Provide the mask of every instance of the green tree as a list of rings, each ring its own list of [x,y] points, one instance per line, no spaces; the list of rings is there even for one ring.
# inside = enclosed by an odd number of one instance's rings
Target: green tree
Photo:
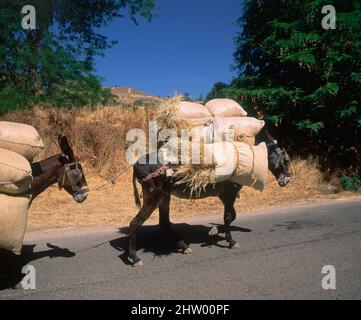
[[[182,100],[185,101],[192,101],[192,99],[189,93],[187,92],[186,91],[183,95]]]
[[[92,0],[1,0],[0,5],[0,113],[20,107],[28,107],[34,103],[49,103],[59,106],[78,106],[104,104],[114,102],[114,97],[109,90],[101,86],[100,78],[94,75],[94,57],[103,54],[104,50],[116,43],[100,33],[98,29],[115,18],[128,17],[136,23],[140,15],[150,21],[154,5],[153,0],[116,0],[112,1]],[[22,18],[21,9],[26,5],[33,5],[36,10],[36,30],[24,30],[21,25]]]
[[[228,86],[226,83],[222,82],[218,82],[214,84],[211,90],[207,95],[206,97],[206,101],[207,101],[218,98],[225,98],[227,97],[227,93],[225,89],[229,87]]]
[[[361,42],[361,4],[359,0],[243,0],[243,14],[238,21],[240,31],[236,37],[236,51],[234,55],[239,75],[226,90],[230,97],[240,101],[257,115],[266,119],[272,125],[278,137],[294,154],[307,155],[318,155],[325,169],[334,169],[338,167],[361,167]],[[323,6],[332,4],[337,12],[336,29],[323,30],[321,22],[325,15],[321,13]]]

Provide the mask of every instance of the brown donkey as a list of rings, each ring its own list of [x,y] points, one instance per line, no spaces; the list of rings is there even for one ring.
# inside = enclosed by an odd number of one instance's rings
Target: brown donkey
[[[65,136],[58,136],[58,143],[62,152],[42,161],[31,164],[32,170],[33,180],[31,184],[30,194],[32,195],[32,201],[40,194],[53,184],[58,183],[59,189],[64,189],[80,204],[87,198],[89,189],[81,165],[77,161],[73,151]],[[0,248],[0,290],[8,288],[21,287],[20,283],[23,277],[21,272],[22,266],[26,265],[28,261],[31,261],[44,256],[58,256],[70,257],[76,254],[66,249],[62,249],[58,247],[48,244],[48,246],[51,250],[35,253],[29,255],[26,251],[20,256],[16,256],[11,252]]]
[[[74,198],[76,202],[81,203],[87,198],[89,190],[81,164],[77,161],[73,151],[65,136],[59,136],[58,139],[59,146],[62,152],[45,160],[31,164],[33,179],[31,186],[30,193],[32,196],[32,201],[40,194],[53,184],[58,183],[59,189],[64,189]]]
[[[156,165],[149,164],[149,154],[146,154],[144,159],[140,160],[134,165],[133,182],[134,192],[137,206],[141,207],[139,212],[130,224],[129,247],[128,257],[132,260],[133,266],[142,266],[143,263],[136,253],[136,235],[140,228],[156,209],[159,208],[159,224],[176,242],[179,248],[186,254],[193,252],[173,229],[169,217],[171,195],[181,198],[190,199],[212,197],[219,197],[224,206],[224,228],[220,229],[215,227],[210,230],[209,235],[217,235],[222,229],[225,233],[225,238],[231,249],[239,248],[238,243],[232,238],[230,228],[231,223],[236,219],[236,212],[234,208],[234,203],[242,186],[231,182],[225,182],[207,186],[200,195],[192,195],[189,189],[186,185],[176,185],[174,181],[165,177],[164,165],[160,163]],[[258,136],[261,141],[266,141],[268,152],[268,163],[269,169],[276,178],[280,187],[285,187],[290,180],[291,174],[289,168],[290,158],[285,150],[280,148],[277,141],[264,129]],[[143,205],[141,206],[140,199],[136,184],[137,180],[141,183],[143,192]]]

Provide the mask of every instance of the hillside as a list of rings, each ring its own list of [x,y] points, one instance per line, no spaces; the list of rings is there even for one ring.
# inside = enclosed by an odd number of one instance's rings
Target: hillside
[[[146,106],[144,107],[151,106],[156,106],[165,101],[166,101],[166,98],[153,96],[143,92],[136,89],[124,87],[111,87],[111,90],[114,95],[118,96],[118,101],[122,106],[126,106],[130,107],[132,106],[139,107]]]

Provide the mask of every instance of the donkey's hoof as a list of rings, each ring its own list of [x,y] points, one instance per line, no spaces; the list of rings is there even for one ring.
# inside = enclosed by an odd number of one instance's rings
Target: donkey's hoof
[[[219,234],[219,231],[217,227],[212,227],[209,232],[210,237],[211,236],[215,236]]]
[[[22,282],[21,281],[19,282],[14,286],[11,288],[16,290],[23,289]]]
[[[231,243],[229,247],[231,249],[240,249],[241,248],[239,244],[236,242],[232,245]]]
[[[140,261],[133,263],[133,265],[131,266],[136,267],[140,267],[144,266],[143,260],[142,262],[140,259]]]
[[[183,254],[191,254],[193,252],[191,248],[189,246],[187,249],[183,250]]]

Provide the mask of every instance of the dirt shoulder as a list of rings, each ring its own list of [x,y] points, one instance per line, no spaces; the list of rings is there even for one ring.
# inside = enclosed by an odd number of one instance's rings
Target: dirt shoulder
[[[133,189],[131,183],[131,172],[127,172],[116,185],[109,184],[97,191],[97,187],[102,186],[107,182],[98,176],[88,173],[87,178],[91,191],[87,200],[82,204],[77,204],[67,193],[58,190],[57,186],[53,186],[48,189],[35,200],[30,208],[29,215],[28,231],[57,228],[57,229],[99,226],[118,227],[128,225],[138,211],[134,203]],[[335,194],[329,192],[326,185],[318,184],[309,177],[296,176],[286,188],[280,188],[275,180],[269,175],[265,190],[260,192],[250,188],[243,188],[240,198],[236,200],[236,209],[238,214],[244,214],[269,208],[299,204],[307,204],[333,200],[361,199],[361,193],[343,192]],[[182,222],[193,218],[197,219],[206,216],[220,217],[224,211],[219,198],[210,198],[199,200],[183,200],[173,197],[171,204],[171,220]],[[153,224],[158,222],[158,212],[155,212],[147,222],[147,224]]]
[[[82,237],[90,235],[107,235],[115,231],[119,232],[120,225],[79,225],[75,226],[49,227],[31,229],[30,227],[25,236],[25,241],[41,240],[45,240],[61,238],[67,238]],[[316,208],[314,206],[335,205],[347,202],[361,202],[361,195],[354,195],[347,193],[348,194],[343,194],[336,198],[331,199],[330,197],[320,198],[310,198],[304,201],[300,201],[283,205],[274,206],[242,213],[239,214],[246,214],[249,216],[257,216],[267,214],[272,214],[276,212],[283,212],[305,207],[309,207]],[[217,220],[222,220],[223,216],[218,210],[214,211],[208,211],[201,215],[197,214],[198,210],[190,211],[180,218],[176,214],[172,217],[173,223],[180,223],[184,222],[197,224],[206,221],[210,223]],[[149,220],[147,224],[157,223],[157,213],[154,213],[155,218]]]

